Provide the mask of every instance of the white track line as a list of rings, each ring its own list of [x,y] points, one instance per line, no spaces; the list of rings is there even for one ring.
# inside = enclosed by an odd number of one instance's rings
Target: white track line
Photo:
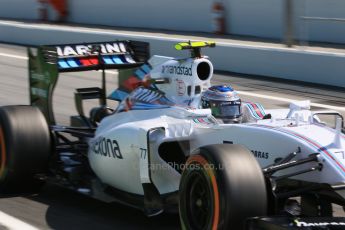
[[[20,59],[24,60],[28,60],[28,57],[15,55],[3,53],[0,53],[0,56],[12,58]]]
[[[261,98],[278,101],[287,102],[292,103],[290,102],[297,101],[296,99],[292,99],[279,97],[273,96],[265,95],[254,93],[242,91],[237,91],[238,93],[243,95],[256,97]],[[328,105],[316,103],[310,103],[311,106],[323,108],[333,110],[341,111],[345,111],[345,107],[340,107]]]
[[[115,75],[119,73],[116,71],[111,71],[107,70],[104,72],[111,74],[115,74]]]
[[[238,93],[243,95],[256,97],[261,98],[278,101],[287,102],[291,103],[292,102],[297,100],[285,98],[273,96],[265,95],[261,94],[253,93],[242,91],[238,91]],[[345,108],[343,107],[332,106],[323,104],[315,103],[311,103],[311,106],[313,106],[328,109],[340,111],[345,111]],[[22,56],[12,55],[10,54],[0,53],[0,56],[8,57],[12,58],[23,59],[27,60],[29,58]],[[107,70],[106,73],[113,74],[117,74],[117,71],[111,71]]]
[[[3,53],[0,53],[0,56],[11,58],[19,59],[24,60],[28,60],[28,57],[15,55]],[[111,74],[117,74],[117,71],[111,71],[107,70],[104,72]]]
[[[3,212],[0,211],[0,224],[10,230],[39,230],[39,229],[20,220]]]

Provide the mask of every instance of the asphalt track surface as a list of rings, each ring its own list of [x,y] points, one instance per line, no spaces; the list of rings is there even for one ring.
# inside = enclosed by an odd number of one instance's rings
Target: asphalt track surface
[[[47,185],[40,194],[30,195],[21,194],[0,198],[0,229],[123,229],[179,229],[179,218],[177,214],[163,214],[157,217],[147,218],[140,211],[117,204],[106,204],[56,186]],[[311,100],[313,110],[338,109],[345,117],[345,92],[339,89],[305,85],[301,83],[280,82],[269,79],[263,79],[253,76],[241,76],[227,73],[221,74],[217,73],[213,79],[213,83],[229,83],[240,92],[243,101],[253,101],[262,103],[266,109],[275,108],[287,108],[290,100]],[[0,45],[0,106],[14,104],[29,104],[26,48],[18,46]],[[59,123],[68,124],[69,116],[76,114],[73,97],[74,88],[100,86],[102,75],[98,72],[82,72],[80,73],[68,73],[62,74],[58,83],[53,101],[56,118]],[[117,86],[116,72],[108,71],[108,93]],[[345,214],[339,207],[335,207],[335,215],[340,216],[345,216]],[[87,108],[91,108],[94,103],[89,103]],[[116,106],[114,102],[110,106]]]

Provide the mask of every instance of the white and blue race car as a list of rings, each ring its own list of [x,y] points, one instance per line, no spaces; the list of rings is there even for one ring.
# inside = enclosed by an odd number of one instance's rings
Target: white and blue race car
[[[238,112],[236,119],[219,119],[218,113],[231,111],[224,107],[217,111],[213,100],[205,102],[204,97],[213,95],[211,84],[213,66],[209,58],[201,55],[200,48],[216,46],[213,42],[179,42],[175,48],[179,50],[191,49],[191,57],[177,58],[158,56],[149,57],[149,47],[147,43],[131,41],[117,41],[104,43],[45,46],[34,52],[29,48],[30,106],[5,106],[0,108],[0,189],[1,193],[39,189],[45,182],[54,183],[106,202],[118,202],[142,209],[147,216],[157,215],[165,211],[179,211],[182,229],[235,229],[317,229],[344,229],[345,219],[333,217],[332,204],[345,205],[345,137],[342,131],[344,127],[343,117],[335,111],[310,111],[309,101],[291,103],[290,108],[266,110],[258,103],[232,103],[232,112]],[[71,126],[56,125],[51,102],[59,72],[78,71],[83,70],[103,70],[102,87],[76,89],[75,98],[78,115],[71,116]],[[119,69],[119,88],[108,97],[120,102],[115,111],[107,106],[105,69]],[[100,106],[93,108],[87,116],[83,109],[83,100],[99,98]],[[318,118],[320,114],[337,118],[335,127],[329,127]],[[216,86],[230,97],[236,97],[236,92],[229,87],[226,91],[220,86]]]

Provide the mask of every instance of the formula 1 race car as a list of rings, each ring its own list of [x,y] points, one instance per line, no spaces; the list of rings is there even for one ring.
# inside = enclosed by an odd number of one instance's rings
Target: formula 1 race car
[[[345,137],[342,131],[344,124],[342,115],[334,111],[311,111],[308,101],[291,103],[290,108],[266,110],[258,103],[245,103],[236,109],[241,112],[244,119],[234,122],[224,122],[216,118],[213,110],[201,103],[202,96],[211,86],[213,66],[208,57],[202,56],[200,48],[216,46],[214,42],[182,42],[175,45],[176,50],[190,50],[191,56],[184,58],[157,56],[149,57],[149,43],[133,41],[116,41],[103,43],[45,46],[28,50],[29,60],[30,106],[5,106],[0,108],[0,192],[5,193],[19,191],[36,191],[46,182],[56,184],[106,202],[119,202],[143,210],[146,215],[152,216],[171,211],[179,211],[182,229],[317,229],[344,229],[345,218],[333,217],[332,204],[345,205]],[[59,72],[82,71],[86,70],[102,70],[102,88],[76,88],[75,99],[78,115],[71,116],[71,126],[56,125],[52,105],[52,96]],[[105,90],[105,69],[119,69],[119,87],[107,97]],[[83,100],[98,99],[100,105],[92,109],[87,116],[83,108]],[[320,115],[337,117],[334,128],[329,127],[320,119]],[[107,99],[120,101],[118,107],[114,109],[107,107]]]

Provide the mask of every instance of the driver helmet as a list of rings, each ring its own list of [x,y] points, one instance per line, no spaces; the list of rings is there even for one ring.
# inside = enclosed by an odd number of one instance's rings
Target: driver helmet
[[[241,106],[241,100],[238,95],[238,94],[231,86],[227,85],[217,85],[211,87],[202,93],[201,102],[202,108],[210,108],[214,117],[224,120],[230,120],[235,121],[239,119],[242,115]]]

